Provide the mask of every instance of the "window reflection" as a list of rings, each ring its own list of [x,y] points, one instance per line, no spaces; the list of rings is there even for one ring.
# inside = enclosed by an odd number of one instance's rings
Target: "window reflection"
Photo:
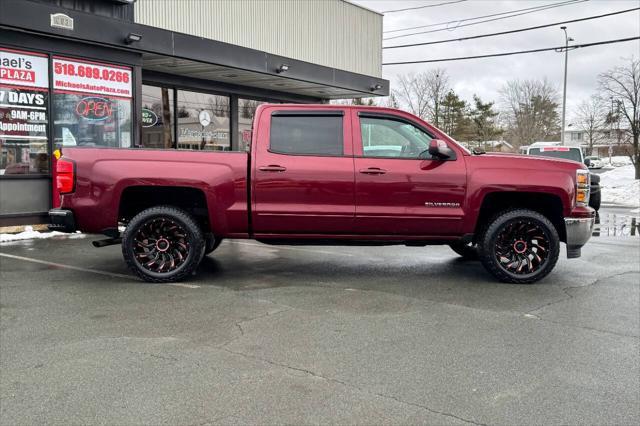
[[[93,146],[125,148],[131,147],[131,100],[100,95],[85,94],[64,92],[53,92],[55,144],[57,148],[67,146]]]
[[[249,99],[244,99],[240,98],[238,101],[238,151],[249,151],[250,146],[253,121],[257,107],[265,102]]]
[[[141,124],[141,146],[145,148],[154,148],[167,149],[175,147],[174,141],[175,139],[173,126],[174,102],[174,92],[172,88],[142,85],[142,112],[140,120]]]
[[[229,118],[230,112],[229,97],[188,91],[177,90],[177,149],[205,150],[216,150],[227,151],[231,150],[230,137],[230,123]]]

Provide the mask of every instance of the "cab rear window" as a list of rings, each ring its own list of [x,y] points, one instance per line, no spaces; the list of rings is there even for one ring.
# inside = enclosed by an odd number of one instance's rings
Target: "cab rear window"
[[[336,115],[278,115],[274,114],[271,119],[270,142],[270,152],[298,155],[343,156],[343,117]]]

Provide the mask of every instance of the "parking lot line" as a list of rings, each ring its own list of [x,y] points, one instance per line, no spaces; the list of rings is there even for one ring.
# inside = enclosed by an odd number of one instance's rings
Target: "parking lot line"
[[[131,276],[122,274],[103,271],[98,270],[89,268],[85,268],[69,265],[52,262],[26,257],[8,254],[6,253],[0,253],[0,257],[4,257],[19,260],[35,263],[61,268],[93,273],[99,274],[107,276],[130,279],[134,278]]]
[[[4,257],[19,260],[35,263],[66,269],[92,273],[131,280],[135,278],[134,276],[98,270],[89,268],[85,268],[53,262],[46,261],[38,259],[8,254],[6,253],[0,253],[0,257]],[[167,285],[191,289],[201,288],[200,286],[191,284],[179,283],[167,283],[162,285]]]

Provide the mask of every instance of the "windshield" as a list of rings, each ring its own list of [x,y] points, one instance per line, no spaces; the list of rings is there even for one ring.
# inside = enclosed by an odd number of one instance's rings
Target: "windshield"
[[[582,162],[581,155],[579,148],[555,147],[544,147],[540,148],[529,148],[529,155],[532,155],[548,157],[559,158],[576,161],[577,162]]]

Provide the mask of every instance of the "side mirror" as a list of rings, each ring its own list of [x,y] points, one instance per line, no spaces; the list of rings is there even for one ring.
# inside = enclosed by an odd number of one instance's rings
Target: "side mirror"
[[[431,156],[436,159],[445,160],[454,157],[454,153],[443,140],[438,139],[434,139],[430,141],[429,149],[428,151]]]
[[[589,159],[585,159],[584,162],[585,165],[587,166],[591,166],[591,160]]]

